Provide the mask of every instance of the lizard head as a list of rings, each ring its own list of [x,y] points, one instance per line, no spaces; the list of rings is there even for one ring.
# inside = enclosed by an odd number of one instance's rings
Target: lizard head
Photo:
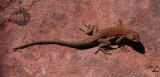
[[[140,38],[139,34],[135,31],[131,31],[127,34],[127,38],[131,40],[136,42],[140,42]]]

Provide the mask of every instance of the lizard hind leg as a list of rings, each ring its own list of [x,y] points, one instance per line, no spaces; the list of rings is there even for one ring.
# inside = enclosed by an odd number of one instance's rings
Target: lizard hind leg
[[[98,50],[94,53],[96,54],[100,51],[102,51],[105,55],[106,60],[107,58],[106,54],[110,55],[112,54],[107,52],[110,50],[103,48],[106,47],[110,45],[110,41],[109,41],[106,39],[100,39],[97,41],[101,44],[98,45]]]
[[[87,29],[85,30],[81,28],[79,28],[80,30],[84,32],[88,35],[92,35],[96,33],[98,30],[98,26],[97,25],[93,26],[90,26],[90,24],[88,25],[85,24],[83,20],[82,21],[84,25]]]

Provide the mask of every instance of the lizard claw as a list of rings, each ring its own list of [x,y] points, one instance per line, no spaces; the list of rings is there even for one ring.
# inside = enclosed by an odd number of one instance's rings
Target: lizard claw
[[[83,23],[85,27],[89,28],[90,26],[90,25],[89,23],[88,27],[82,19],[82,23]]]
[[[81,28],[77,28],[83,32],[84,32],[86,31]]]
[[[93,53],[96,54],[100,51],[99,49],[95,52]]]

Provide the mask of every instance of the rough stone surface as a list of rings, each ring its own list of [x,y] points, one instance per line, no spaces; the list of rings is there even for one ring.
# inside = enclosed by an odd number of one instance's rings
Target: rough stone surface
[[[160,0],[0,0],[0,63],[0,77],[160,77],[160,14]],[[113,26],[117,26],[115,24],[119,19],[122,20],[125,26],[123,27],[129,28],[135,30],[140,34],[141,38],[141,42],[145,49],[137,49],[140,51],[136,51],[132,46],[126,46],[129,51],[127,53],[123,52],[119,49],[110,50],[111,55],[107,55],[107,60],[105,59],[105,55],[101,52],[94,54],[97,49],[96,47],[91,48],[82,50],[77,49],[64,46],[56,45],[38,45],[15,51],[14,53],[13,48],[32,41],[37,40],[58,38],[62,39],[71,40],[82,39],[87,36],[77,28],[84,28],[84,26],[80,20],[84,20],[86,24],[97,25],[101,29]],[[9,20],[12,14],[21,9],[21,8],[25,9],[26,13],[30,15],[30,19],[21,26],[18,24]],[[146,53],[139,53],[143,51]]]

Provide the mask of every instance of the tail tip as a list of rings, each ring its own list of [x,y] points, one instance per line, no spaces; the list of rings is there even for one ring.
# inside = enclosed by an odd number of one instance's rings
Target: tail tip
[[[13,51],[17,51],[17,48],[13,48]]]

